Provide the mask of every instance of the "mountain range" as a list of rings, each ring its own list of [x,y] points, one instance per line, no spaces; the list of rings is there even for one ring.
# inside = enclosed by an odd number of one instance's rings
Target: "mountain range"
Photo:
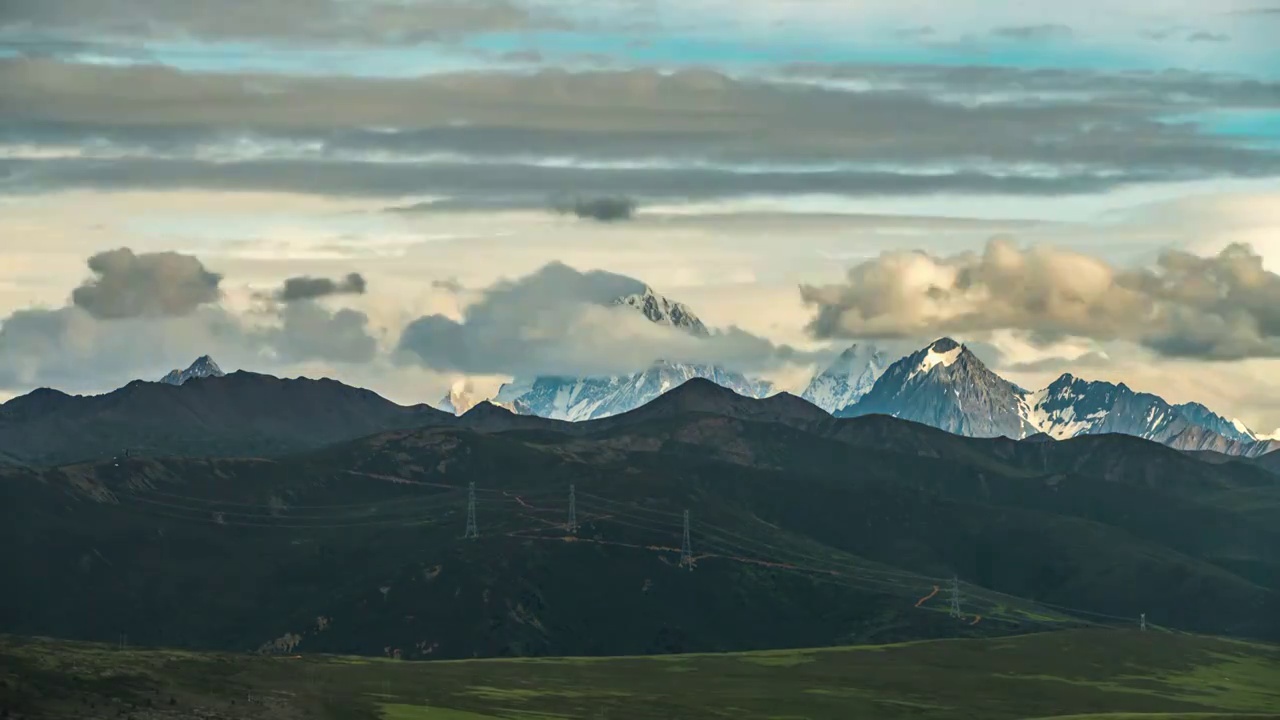
[[[201,432],[214,435],[257,413],[274,412],[253,430],[267,434],[295,421],[323,430],[361,402],[366,429],[380,422],[422,424],[268,457],[131,454],[51,467],[0,467],[0,632],[112,641],[127,633],[131,644],[269,652],[335,652],[417,659],[523,655],[603,655],[791,647],[1019,633],[1103,622],[1132,626],[1143,612],[1151,623],[1192,631],[1280,640],[1280,478],[1248,461],[1212,462],[1139,438],[1109,433],[1049,441],[965,437],[881,414],[840,419],[789,393],[750,399],[703,379],[690,380],[632,412],[576,423],[519,415],[485,402],[458,418],[412,407],[390,412],[382,400],[325,381],[288,381],[234,372],[174,386],[137,382],[113,399],[112,428],[140,427],[139,442],[166,427],[175,434],[198,412]],[[941,344],[927,361],[959,373],[963,354]],[[478,537],[462,538],[472,486]],[[951,617],[946,598],[957,577],[963,618]],[[199,452],[259,441],[243,431]],[[682,563],[683,518],[689,517],[691,551]],[[122,412],[145,401],[158,420]],[[576,533],[568,525],[571,492],[576,502]]]
[[[1045,388],[1030,392],[998,376],[965,347],[947,337],[891,364],[882,350],[868,344],[854,344],[810,380],[800,397],[839,417],[885,414],[928,424],[950,432],[977,437],[1005,436],[1017,439],[1041,433],[1058,440],[1083,434],[1122,433],[1154,440],[1182,450],[1213,451],[1235,456],[1257,457],[1280,448],[1280,441],[1258,437],[1241,422],[1224,418],[1198,403],[1172,404],[1155,395],[1133,391],[1125,385],[1083,380],[1066,373]],[[775,391],[772,384],[712,365],[657,360],[645,370],[631,375],[596,377],[544,376],[505,384],[491,401],[516,412],[558,420],[581,421],[602,418],[634,410],[689,379],[705,378],[747,397],[764,397]],[[690,308],[647,289],[641,293],[615,299],[614,305],[633,308],[656,324],[672,327],[700,338],[712,333]],[[461,414],[480,400],[454,391],[436,405],[442,409]]]
[[[1133,435],[1188,451],[1212,451],[1235,456],[1258,457],[1280,448],[1280,442],[1258,438],[1238,421],[1231,421],[1194,402],[1175,406],[1152,394],[1135,392],[1125,385],[1083,380],[1066,373],[1042,389],[1030,392],[1006,380],[987,368],[968,348],[949,338],[944,338],[890,365],[861,399],[834,412],[840,417],[882,414],[923,423],[954,433],[974,437],[1005,437],[1020,439],[1039,434],[1058,440],[1084,435],[1115,433]]]

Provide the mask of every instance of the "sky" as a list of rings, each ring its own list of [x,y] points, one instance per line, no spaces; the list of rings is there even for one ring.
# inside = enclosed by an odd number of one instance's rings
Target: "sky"
[[[94,394],[212,355],[225,369],[339,378],[404,403],[435,402],[458,382],[488,394],[513,376],[629,373],[661,357],[716,362],[800,391],[809,377],[849,344],[868,341],[903,354],[946,334],[966,342],[1001,375],[1032,389],[1065,372],[1159,394],[1173,402],[1198,401],[1263,433],[1280,432],[1280,53],[1280,2],[1269,0],[1039,1],[913,0],[187,0],[8,0],[0,5],[0,400],[43,386]],[[698,342],[610,307],[612,298],[648,287],[689,307],[716,331]]]

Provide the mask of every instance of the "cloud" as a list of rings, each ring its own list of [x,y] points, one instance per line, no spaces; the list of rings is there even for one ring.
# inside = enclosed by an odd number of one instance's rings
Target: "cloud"
[[[907,27],[896,30],[893,34],[897,37],[905,39],[918,39],[932,36],[936,34],[936,29],[931,26],[917,26],[915,27]]]
[[[365,294],[367,283],[361,274],[352,272],[342,279],[337,281],[327,278],[318,278],[306,276],[289,278],[284,281],[283,285],[274,295],[276,299],[285,303],[301,300],[310,300],[338,294]]]
[[[633,217],[637,204],[633,198],[617,196],[611,197],[578,198],[559,201],[555,204],[555,210],[562,214],[572,214],[581,219],[589,219],[601,222],[613,222],[629,220]]]
[[[421,317],[404,328],[399,347],[400,357],[436,370],[478,374],[539,375],[608,375],[635,372],[662,358],[676,362],[717,363],[745,372],[810,360],[792,348],[777,345],[737,328],[715,331],[708,337],[698,337],[668,326],[657,325],[633,309],[613,305],[615,298],[645,291],[645,284],[633,278],[603,271],[583,272],[554,262],[525,277],[498,282],[482,292],[478,300],[464,309],[460,321],[440,315]]]
[[[1071,98],[1087,97],[1089,103],[1171,109],[1180,107],[1223,108],[1280,108],[1280,83],[1270,80],[1180,69],[1168,69],[1160,72],[1050,68],[1028,68],[975,65],[792,63],[782,68],[783,75],[815,81],[826,80],[864,84],[872,88],[903,88],[937,97],[960,99],[994,95],[1006,102],[1035,98],[1061,100],[1071,104]],[[1147,34],[1155,38],[1170,38],[1176,30],[1162,30]]]
[[[19,59],[0,61],[0,81],[10,102],[0,104],[0,142],[32,151],[0,160],[7,193],[52,191],[67,188],[251,188],[333,195],[437,195],[461,207],[545,208],[547,196],[589,188],[593,197],[627,198],[639,203],[761,194],[915,195],[941,193],[1056,195],[1096,192],[1130,184],[1280,175],[1280,152],[1242,137],[1210,134],[1194,122],[1168,122],[1169,114],[1280,106],[1276,83],[1181,72],[1141,75],[975,68],[792,67],[785,82],[750,81],[707,71],[539,72],[517,76],[482,72],[390,79],[182,73],[159,67],[113,68]],[[854,93],[835,85],[844,82],[869,83],[872,88]],[[604,206],[586,205],[587,217],[599,217]]]
[[[1031,41],[1047,41],[1073,38],[1075,34],[1072,28],[1061,24],[1038,24],[1034,25],[1015,26],[996,28],[991,31],[992,36],[1004,39]]]
[[[270,368],[311,361],[354,364],[371,362],[377,354],[378,342],[364,313],[349,309],[328,310],[312,300],[298,299],[282,304],[271,302],[252,312],[237,314],[218,304],[220,276],[208,272],[197,258],[172,252],[135,254],[122,248],[94,255],[88,263],[98,276],[75,290],[72,303],[60,308],[23,308],[0,320],[0,388],[23,391],[39,384],[77,391],[102,391],[136,379],[153,379],[174,366],[184,366],[199,355],[212,354],[227,367]]]
[[[469,32],[566,27],[564,21],[546,10],[536,12],[508,0],[413,0],[409,2],[369,0],[353,3],[340,0],[276,0],[267,3],[254,0],[61,0],[6,0],[5,11],[0,17],[0,30],[9,27],[46,36],[53,34],[106,37],[120,39],[298,41],[310,42],[413,43],[442,39]]]
[[[1231,40],[1231,36],[1223,33],[1214,33],[1206,31],[1197,31],[1187,36],[1187,42],[1211,42],[1216,43],[1227,42]]]
[[[266,332],[266,340],[282,360],[289,362],[320,360],[347,363],[362,363],[372,361],[377,353],[377,340],[370,334],[368,318],[364,313],[349,309],[341,309],[333,312],[313,302],[307,301],[287,304],[280,312],[281,325]]]
[[[179,316],[189,314],[202,305],[215,302],[219,299],[220,276],[207,270],[199,260],[192,256],[169,252],[135,254],[127,247],[100,253],[89,258],[88,265],[95,277],[74,290],[72,296],[73,303],[97,319],[118,319],[148,316]]]
[[[1232,244],[1211,258],[1174,250],[1163,252],[1153,268],[1120,269],[1089,255],[1046,246],[1021,249],[1007,238],[993,239],[982,253],[963,253],[944,258],[921,252],[890,252],[850,268],[843,284],[800,287],[803,300],[818,311],[807,329],[817,338],[870,337],[898,338],[999,330],[1025,330],[1047,341],[1071,337],[1135,342],[1167,357],[1219,360],[1280,356],[1280,277],[1263,269],[1262,258],[1246,245]]]
[[[448,277],[450,278],[432,280],[431,285],[432,288],[442,290],[451,294],[456,294],[466,290],[465,286],[455,277]]]

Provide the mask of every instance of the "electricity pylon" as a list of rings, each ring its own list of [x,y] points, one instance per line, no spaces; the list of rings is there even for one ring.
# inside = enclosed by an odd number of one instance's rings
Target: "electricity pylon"
[[[478,528],[476,518],[476,509],[475,482],[469,483],[466,528],[464,534],[464,538],[473,539],[478,538]]]
[[[576,535],[578,530],[578,525],[576,517],[576,502],[575,487],[572,483],[570,486],[569,502],[568,521],[566,527],[567,531],[572,535]]]
[[[693,568],[693,563],[690,534],[690,526],[689,511],[685,510],[683,514],[683,532],[681,554],[679,565],[681,567],[687,567],[691,572]]]
[[[953,576],[950,591],[950,616],[954,618],[963,618],[960,602],[960,593],[958,577]]]

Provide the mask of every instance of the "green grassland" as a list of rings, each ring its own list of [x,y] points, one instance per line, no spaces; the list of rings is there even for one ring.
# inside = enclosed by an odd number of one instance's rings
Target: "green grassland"
[[[132,649],[38,639],[0,638],[0,705],[12,718],[183,717],[243,717],[417,720],[665,720],[720,717],[750,720],[953,718],[1011,719],[1280,718],[1280,647],[1201,636],[1150,631],[1074,630],[998,638],[945,640],[842,648],[610,658],[542,658],[415,662],[319,655],[267,656]]]

